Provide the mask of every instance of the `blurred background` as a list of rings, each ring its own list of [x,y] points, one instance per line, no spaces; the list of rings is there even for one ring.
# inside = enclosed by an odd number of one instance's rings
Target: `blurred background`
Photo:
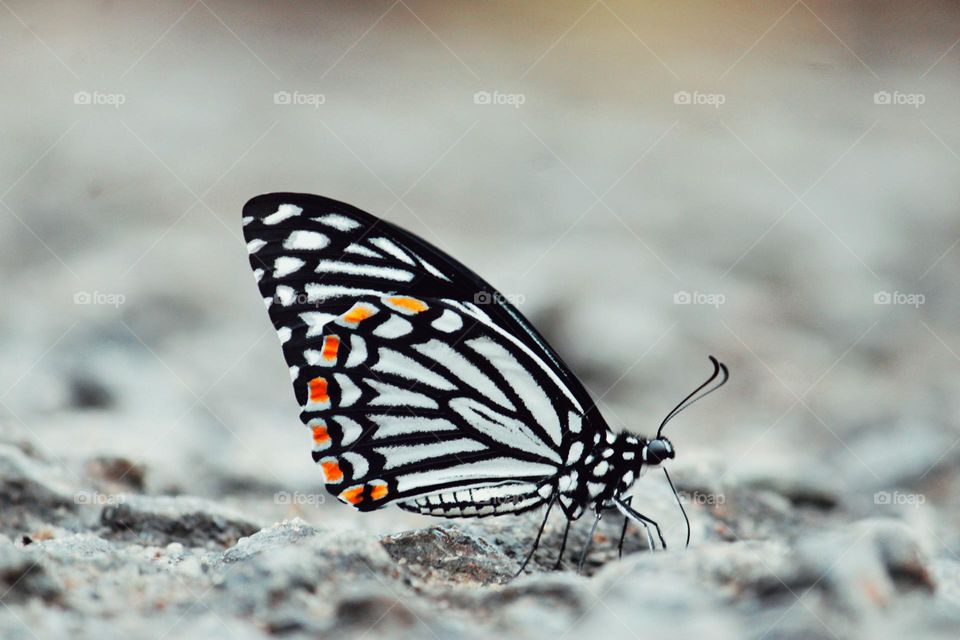
[[[709,372],[708,353],[727,361],[734,375],[728,387],[675,421],[668,432],[679,450],[675,478],[804,483],[833,492],[856,514],[890,509],[926,528],[949,552],[960,546],[953,471],[960,460],[960,297],[960,119],[960,7],[951,2],[530,2],[162,2],[5,2],[0,5],[0,111],[0,277],[5,299],[0,316],[0,427],[4,439],[25,443],[82,477],[96,458],[117,458],[141,466],[146,493],[206,495],[265,517],[299,516],[325,526],[395,530],[423,521],[394,509],[363,517],[323,496],[279,347],[248,268],[239,212],[247,198],[268,191],[310,191],[347,202],[404,226],[461,259],[513,300],[586,382],[614,427],[650,435],[666,412]],[[923,491],[926,505],[878,505],[876,491]]]

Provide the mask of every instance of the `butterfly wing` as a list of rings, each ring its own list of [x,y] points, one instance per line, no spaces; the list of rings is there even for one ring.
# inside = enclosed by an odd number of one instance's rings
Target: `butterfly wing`
[[[322,466],[327,488],[341,500],[365,511],[394,503],[406,509],[439,515],[466,516],[521,511],[536,507],[551,495],[553,481],[564,467],[574,442],[591,440],[606,428],[581,384],[524,317],[480,277],[442,251],[410,233],[351,206],[322,197],[302,194],[269,194],[255,198],[245,205],[243,223],[251,263],[263,298],[282,343],[303,421],[312,430],[314,459]]]

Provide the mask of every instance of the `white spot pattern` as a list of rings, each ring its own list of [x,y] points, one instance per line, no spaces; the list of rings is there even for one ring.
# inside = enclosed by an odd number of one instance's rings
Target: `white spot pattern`
[[[300,207],[292,204],[281,204],[276,212],[264,217],[262,220],[263,224],[268,225],[275,225],[291,217],[298,216],[304,210]]]
[[[287,238],[284,242],[283,247],[288,250],[319,250],[324,248],[329,245],[330,241],[326,235],[315,231],[305,230],[294,230]]]

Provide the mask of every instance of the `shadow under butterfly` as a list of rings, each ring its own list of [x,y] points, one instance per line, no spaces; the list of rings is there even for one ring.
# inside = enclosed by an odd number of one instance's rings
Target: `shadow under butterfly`
[[[243,228],[251,264],[263,300],[280,340],[304,423],[311,430],[313,459],[321,467],[327,491],[363,512],[394,504],[407,511],[448,518],[519,514],[547,505],[544,519],[518,573],[523,572],[537,548],[552,508],[558,504],[567,520],[556,568],[561,565],[571,523],[590,511],[595,520],[578,562],[580,571],[603,513],[614,508],[626,517],[618,548],[621,554],[629,521],[644,528],[650,550],[655,549],[652,527],[663,550],[667,546],[658,523],[634,509],[626,493],[646,470],[662,468],[690,532],[689,521],[663,462],[675,457],[675,449],[662,430],[677,414],[727,382],[728,369],[711,356],[713,374],[667,414],[653,439],[611,430],[588,393],[552,347],[506,298],[463,264],[416,235],[347,204],[310,194],[276,193],[254,197],[243,209]]]

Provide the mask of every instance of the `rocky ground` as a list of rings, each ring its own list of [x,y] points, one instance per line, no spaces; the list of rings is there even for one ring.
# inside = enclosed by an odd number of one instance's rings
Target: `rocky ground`
[[[646,637],[776,638],[955,637],[960,626],[960,561],[932,541],[933,532],[891,515],[856,515],[830,487],[798,481],[747,479],[721,485],[709,481],[716,469],[689,470],[681,490],[693,524],[693,546],[682,549],[683,529],[675,522],[664,529],[671,549],[650,553],[639,530],[629,532],[623,559],[617,560],[616,544],[622,520],[612,513],[601,522],[582,576],[574,566],[587,534],[586,520],[573,527],[568,554],[560,570],[552,571],[564,521],[551,518],[541,548],[525,575],[514,576],[539,522],[540,514],[475,521],[444,522],[382,535],[312,524],[299,517],[271,523],[241,508],[230,510],[203,498],[142,494],[144,469],[121,459],[97,459],[84,466],[81,490],[72,473],[41,457],[25,441],[0,444],[0,636],[12,639],[48,638],[285,637],[483,638]],[[656,491],[646,502],[648,513],[675,509],[670,493]],[[246,493],[238,503],[270,500]]]

